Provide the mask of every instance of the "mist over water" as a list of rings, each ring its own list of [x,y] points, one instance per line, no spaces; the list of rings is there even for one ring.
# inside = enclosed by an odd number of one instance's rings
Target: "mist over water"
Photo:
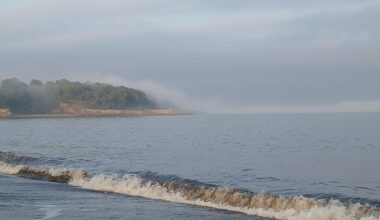
[[[380,128],[380,113],[347,113],[343,114],[269,114],[247,115],[209,115],[114,118],[37,119],[0,120],[0,138],[1,142],[0,165],[0,173],[18,176],[28,179],[23,183],[26,189],[33,179],[61,183],[69,185],[68,191],[74,194],[79,193],[75,187],[92,190],[180,203],[198,205],[200,210],[205,211],[204,206],[224,210],[236,211],[250,215],[280,219],[379,219],[380,197],[380,181],[378,173],[378,158],[380,154],[380,141],[377,132]],[[63,215],[67,212],[63,201],[53,207]],[[167,213],[172,218],[181,218],[173,207]],[[224,217],[241,218],[239,214],[225,213]],[[119,215],[129,215],[115,206],[115,212]],[[130,197],[122,197],[128,209]],[[190,212],[195,216],[198,208],[191,208]],[[142,209],[142,213],[149,216],[149,209]],[[203,218],[215,216],[212,211]]]
[[[380,0],[355,0],[285,1],[241,0],[235,1],[195,0],[191,1],[145,0],[0,0],[0,220],[60,220],[148,219],[163,220],[191,219],[318,220],[380,220],[380,28]]]

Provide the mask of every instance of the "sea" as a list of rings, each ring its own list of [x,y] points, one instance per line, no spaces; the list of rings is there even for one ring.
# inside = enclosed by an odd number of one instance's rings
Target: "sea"
[[[380,220],[380,113],[309,113],[305,114],[207,114],[164,116],[75,118],[25,118],[0,120],[0,220],[45,219],[236,219],[337,220]]]

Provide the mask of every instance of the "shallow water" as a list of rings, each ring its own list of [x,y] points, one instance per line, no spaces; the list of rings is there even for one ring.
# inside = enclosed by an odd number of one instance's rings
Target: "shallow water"
[[[23,179],[7,176],[0,177],[0,214],[12,219],[26,219],[9,210],[8,197],[4,196],[4,192],[13,192],[19,196],[18,189],[25,190],[25,208],[29,214],[42,219],[46,217],[57,218],[65,213],[76,213],[69,218],[88,219],[73,201],[74,197],[86,204],[86,209],[92,209],[92,216],[136,219],[163,218],[247,218],[253,216],[264,216],[281,219],[321,219],[335,216],[331,219],[358,219],[366,217],[379,220],[380,196],[380,176],[378,172],[380,165],[380,114],[372,113],[339,114],[268,114],[246,115],[204,115],[115,118],[76,118],[0,120],[0,169],[2,173],[27,177]],[[53,180],[51,173],[62,176],[62,171],[57,168],[73,170],[85,170],[88,174],[68,178],[63,184],[38,181],[29,179]],[[41,197],[54,195],[60,198],[58,205],[48,200],[36,208],[28,200],[34,201],[33,196]],[[106,191],[118,194],[106,194],[105,204],[116,204],[97,210],[102,198],[93,203],[85,198],[99,196]],[[18,190],[4,183],[17,181]],[[164,216],[158,215],[160,207],[166,207]],[[135,208],[138,200],[139,212],[129,211]],[[248,216],[224,210],[228,210],[243,212]],[[39,170],[39,176],[29,170]],[[175,202],[171,203],[151,199],[165,200]],[[218,209],[213,209],[197,206],[210,206]]]

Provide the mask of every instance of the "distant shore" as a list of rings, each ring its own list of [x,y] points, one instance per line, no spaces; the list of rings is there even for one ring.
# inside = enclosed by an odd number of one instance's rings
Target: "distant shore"
[[[118,117],[141,116],[169,115],[180,115],[191,114],[190,112],[182,111],[177,110],[169,108],[163,109],[164,108],[158,109],[95,109],[85,108],[81,106],[64,103],[60,103],[59,108],[57,113],[41,114],[11,114],[10,110],[4,109],[0,109],[0,118],[8,119],[31,118],[67,118],[90,117]]]
[[[73,114],[32,114],[34,115],[21,114],[4,117],[0,116],[0,120],[3,119],[17,119],[38,118],[93,118],[100,117],[98,118],[107,117],[132,117],[147,116],[151,116],[176,115],[188,115],[191,113],[178,113],[162,114],[144,113],[141,113],[137,114],[96,114],[98,115],[90,114],[86,115],[86,114],[77,115]]]
[[[11,117],[11,113],[9,109],[5,108],[0,108],[0,118],[9,118]]]
[[[13,115],[9,117],[0,117],[0,121],[2,119],[30,119],[34,118],[38,119],[38,118],[42,119],[47,118],[98,118],[117,117],[131,117],[150,116],[160,116],[168,115],[166,116],[175,115],[189,115],[186,113],[179,113],[177,114],[140,114],[138,115],[134,114],[130,114],[110,115],[82,115],[62,114],[46,114],[26,115]]]

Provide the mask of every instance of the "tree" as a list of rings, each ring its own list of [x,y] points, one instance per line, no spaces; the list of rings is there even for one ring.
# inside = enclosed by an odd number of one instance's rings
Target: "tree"
[[[28,85],[15,78],[1,81],[0,90],[0,106],[6,107],[10,108],[13,113],[20,114],[43,114],[52,112],[57,108],[58,104],[62,102],[83,105],[84,107],[100,109],[117,109],[140,108],[152,108],[156,107],[155,103],[148,99],[144,92],[122,86],[115,86],[99,83],[92,84],[88,83],[83,84],[78,82],[71,82],[65,79],[59,80],[55,82],[50,81],[45,84],[38,80],[34,79]]]

